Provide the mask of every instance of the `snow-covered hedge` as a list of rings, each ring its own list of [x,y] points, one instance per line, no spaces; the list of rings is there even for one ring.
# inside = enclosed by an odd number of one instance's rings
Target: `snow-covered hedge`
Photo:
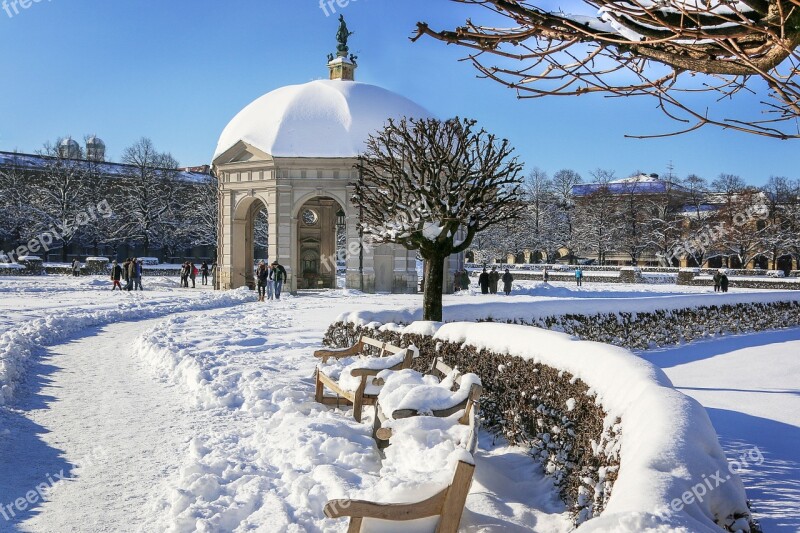
[[[499,322],[540,327],[570,334],[585,340],[607,343],[635,350],[680,344],[685,342],[722,335],[786,328],[800,325],[800,299],[791,299],[792,293],[762,293],[758,294],[710,294],[697,297],[644,298],[626,301],[597,299],[580,303],[584,313],[572,312],[576,303],[565,300],[518,304],[506,302],[476,306],[462,305],[448,307],[448,315],[459,321]],[[359,312],[343,315],[337,320],[363,325],[376,321],[379,325],[390,322],[406,324],[419,319],[421,313],[415,309],[401,311]],[[626,310],[613,312],[609,309],[618,309],[624,305]]]
[[[513,443],[530,447],[531,454],[554,478],[581,531],[639,532],[652,527],[665,527],[700,533],[719,531],[757,531],[757,526],[751,522],[744,488],[738,476],[733,475],[712,490],[704,490],[702,498],[682,498],[709,477],[730,470],[706,412],[699,403],[675,390],[662,370],[623,349],[599,343],[580,341],[563,334],[519,325],[483,323],[416,323],[406,326],[336,322],[329,328],[324,343],[337,348],[352,344],[362,333],[399,344],[414,343],[422,355],[414,364],[421,370],[437,356],[464,372],[479,374],[485,390],[480,406],[487,427]]]

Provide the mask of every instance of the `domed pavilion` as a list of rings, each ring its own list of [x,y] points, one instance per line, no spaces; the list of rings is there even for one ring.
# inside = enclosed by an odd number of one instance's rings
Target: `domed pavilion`
[[[432,116],[429,112],[409,99],[380,87],[354,81],[356,58],[348,55],[346,30],[343,43],[341,28],[338,52],[329,56],[329,79],[278,88],[255,100],[235,116],[221,134],[213,160],[213,169],[220,182],[221,202],[217,284],[223,290],[254,284],[253,264],[259,259],[277,260],[288,270],[288,290],[336,287],[336,262],[344,260],[346,268],[345,287],[370,292],[408,293],[417,292],[418,282],[415,253],[397,245],[366,246],[359,252],[359,209],[352,204],[353,183],[359,179],[359,154],[363,153],[368,136],[381,130],[388,119],[405,117],[422,118]],[[267,257],[254,257],[255,219],[263,211],[267,211]]]

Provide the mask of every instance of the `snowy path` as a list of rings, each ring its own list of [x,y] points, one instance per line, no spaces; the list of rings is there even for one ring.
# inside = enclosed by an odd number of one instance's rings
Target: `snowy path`
[[[45,503],[17,514],[19,531],[135,531],[152,494],[178,465],[197,426],[204,423],[203,414],[187,408],[185,399],[175,387],[155,381],[152,374],[132,352],[132,341],[163,318],[146,321],[116,324],[87,331],[85,335],[49,350],[33,370],[39,382],[28,383],[18,405],[21,424],[13,426],[10,442],[14,448],[0,458],[0,491],[9,501],[25,493],[16,494],[21,488],[32,489],[63,471],[71,480],[55,484]],[[0,531],[10,523],[0,518]],[[35,436],[24,432],[35,429]]]

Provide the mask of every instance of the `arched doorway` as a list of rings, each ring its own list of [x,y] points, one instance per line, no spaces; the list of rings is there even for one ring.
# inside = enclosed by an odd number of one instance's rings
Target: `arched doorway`
[[[788,276],[792,269],[792,255],[784,255],[779,257],[777,261],[777,269],[782,271]]]
[[[231,246],[231,278],[230,283],[232,287],[248,286],[255,289],[255,281],[254,268],[257,260],[268,260],[268,233],[267,206],[259,197],[251,196],[242,200],[236,207],[232,223]]]
[[[337,288],[343,282],[346,241],[346,217],[343,207],[333,198],[320,196],[306,201],[299,210],[297,216],[297,250],[295,270],[297,274],[297,289]]]

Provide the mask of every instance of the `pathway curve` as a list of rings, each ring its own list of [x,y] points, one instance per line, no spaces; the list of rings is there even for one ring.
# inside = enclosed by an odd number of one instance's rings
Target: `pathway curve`
[[[87,330],[84,335],[64,344],[50,348],[33,368],[24,393],[20,394],[9,440],[14,449],[0,458],[0,488],[5,505],[26,494],[11,494],[6,488],[19,491],[21,487],[35,489],[37,485],[54,483],[45,503],[37,502],[24,510],[15,505],[5,510],[10,519],[0,515],[0,531],[11,530],[38,532],[66,531],[119,532],[139,530],[143,525],[140,520],[163,481],[179,466],[197,426],[204,423],[204,414],[191,409],[177,387],[154,380],[152,372],[133,353],[133,340],[162,319],[121,323]],[[64,474],[69,481],[56,482]]]

